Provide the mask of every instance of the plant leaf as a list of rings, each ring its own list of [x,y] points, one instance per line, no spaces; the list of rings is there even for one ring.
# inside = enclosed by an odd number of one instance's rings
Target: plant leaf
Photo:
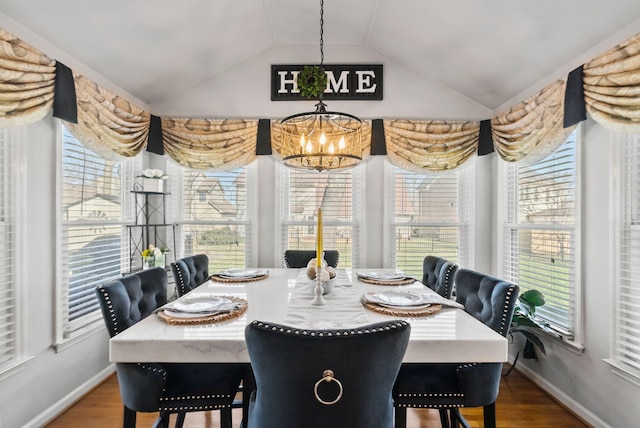
[[[543,294],[539,290],[531,289],[533,290],[528,290],[523,293],[519,295],[518,299],[522,302],[530,306],[534,307],[541,306],[545,304],[545,299]]]
[[[518,332],[524,335],[525,338],[531,342],[537,347],[538,347],[543,354],[546,355],[546,351],[545,347],[543,343],[539,338],[538,336],[531,332],[523,329],[518,329],[513,331],[514,332]]]

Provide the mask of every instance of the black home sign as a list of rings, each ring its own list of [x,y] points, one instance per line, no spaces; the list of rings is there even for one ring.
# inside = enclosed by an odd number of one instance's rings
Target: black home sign
[[[327,86],[323,95],[323,100],[383,100],[383,64],[365,65],[333,65],[323,65],[327,78]],[[297,84],[297,78],[304,65],[271,65],[271,101],[283,101],[306,100],[300,94]]]

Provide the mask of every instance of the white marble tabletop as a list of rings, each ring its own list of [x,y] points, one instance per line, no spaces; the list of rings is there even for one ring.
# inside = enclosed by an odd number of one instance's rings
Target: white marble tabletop
[[[118,362],[249,362],[244,336],[245,325],[254,320],[284,324],[292,319],[290,306],[296,302],[300,306],[300,283],[296,291],[296,281],[299,276],[299,269],[269,269],[269,278],[260,281],[240,283],[222,283],[210,281],[193,290],[189,295],[230,295],[245,298],[248,302],[248,310],[243,316],[226,322],[201,325],[171,325],[164,322],[156,315],[152,315],[110,339],[110,361]],[[444,308],[436,314],[424,317],[405,317],[412,327],[410,341],[403,361],[407,363],[424,362],[507,362],[507,340],[462,310],[454,308]],[[335,290],[325,296],[327,302],[325,306],[309,306],[314,313],[311,327],[328,328],[337,321],[337,328],[357,327],[365,320],[370,323],[400,318],[375,313],[360,306],[359,300],[363,293],[371,291],[418,291],[422,293],[432,292],[419,282],[401,286],[384,286],[367,284],[358,280],[355,273],[368,269],[359,269],[345,272],[350,276],[352,286],[342,290],[343,285],[337,284]],[[343,300],[350,296],[358,303],[353,305],[355,325],[350,326],[332,316],[338,298]],[[312,297],[312,286],[309,282],[309,303]]]

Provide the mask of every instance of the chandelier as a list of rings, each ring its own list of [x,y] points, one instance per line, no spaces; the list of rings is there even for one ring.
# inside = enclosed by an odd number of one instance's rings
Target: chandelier
[[[362,161],[362,121],[354,115],[338,112],[327,111],[326,105],[323,101],[323,93],[326,86],[326,77],[324,73],[323,28],[324,0],[320,0],[320,51],[321,57],[320,66],[316,68],[315,73],[319,73],[312,82],[320,89],[315,94],[319,101],[315,106],[315,111],[292,115],[281,120],[281,150],[282,160],[285,165],[295,168],[309,169],[319,171],[342,169],[353,167]],[[313,80],[314,67],[306,67],[298,76],[298,86],[301,86],[300,77],[304,74],[310,74]]]

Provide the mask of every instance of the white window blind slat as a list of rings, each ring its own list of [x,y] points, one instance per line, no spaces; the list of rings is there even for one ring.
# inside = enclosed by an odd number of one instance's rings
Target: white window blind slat
[[[340,268],[350,268],[359,265],[359,252],[354,250],[359,244],[361,235],[359,210],[360,202],[360,172],[358,168],[345,171],[334,171],[322,174],[291,169],[280,165],[281,171],[281,225],[282,229],[281,244],[282,249],[296,249],[311,250],[316,248],[317,209],[322,207],[323,221],[323,241],[325,249],[338,250],[340,255]]]
[[[15,130],[8,128],[0,128],[0,258],[2,262],[0,266],[0,371],[16,362],[19,356],[18,341],[17,308],[16,248],[15,231],[17,226],[15,213],[16,193],[14,150],[15,146]]]
[[[63,313],[63,337],[70,337],[77,330],[99,318],[99,308],[94,289],[100,284],[120,277],[122,273],[128,271],[129,266],[125,264],[128,238],[124,225],[132,218],[131,203],[126,200],[131,197],[129,191],[132,187],[136,159],[125,159],[119,162],[104,159],[85,147],[63,127],[62,131],[61,188],[61,230],[62,264],[61,268]]]
[[[180,226],[180,239],[183,256],[206,254],[209,258],[209,271],[216,271],[235,267],[256,266],[253,254],[254,243],[255,211],[252,201],[253,186],[248,167],[226,172],[202,171],[194,171],[175,166],[175,172],[179,175],[181,201],[174,201]]]
[[[612,359],[617,363],[636,376],[640,378],[640,228],[637,224],[640,220],[640,135],[614,134],[614,142],[617,152],[618,175],[616,190],[616,216],[618,220],[616,224],[616,246],[618,250],[616,262],[615,299],[615,311],[613,331]]]
[[[388,187],[387,209],[390,220],[390,234],[396,244],[389,247],[388,259],[394,261],[395,267],[421,279],[423,259],[428,255],[442,257],[462,265],[470,265],[471,231],[467,215],[472,209],[471,187],[469,181],[474,167],[468,167],[462,171],[455,171],[430,175],[426,174],[418,174],[393,167],[393,186]]]
[[[502,262],[502,274],[504,278],[519,285],[522,292],[532,288],[544,293],[546,304],[537,309],[536,315],[571,338],[575,330],[576,286],[575,275],[578,257],[576,245],[577,235],[577,158],[576,135],[575,131],[555,152],[534,164],[527,165],[511,164],[506,166],[506,222],[504,226],[504,234]]]

